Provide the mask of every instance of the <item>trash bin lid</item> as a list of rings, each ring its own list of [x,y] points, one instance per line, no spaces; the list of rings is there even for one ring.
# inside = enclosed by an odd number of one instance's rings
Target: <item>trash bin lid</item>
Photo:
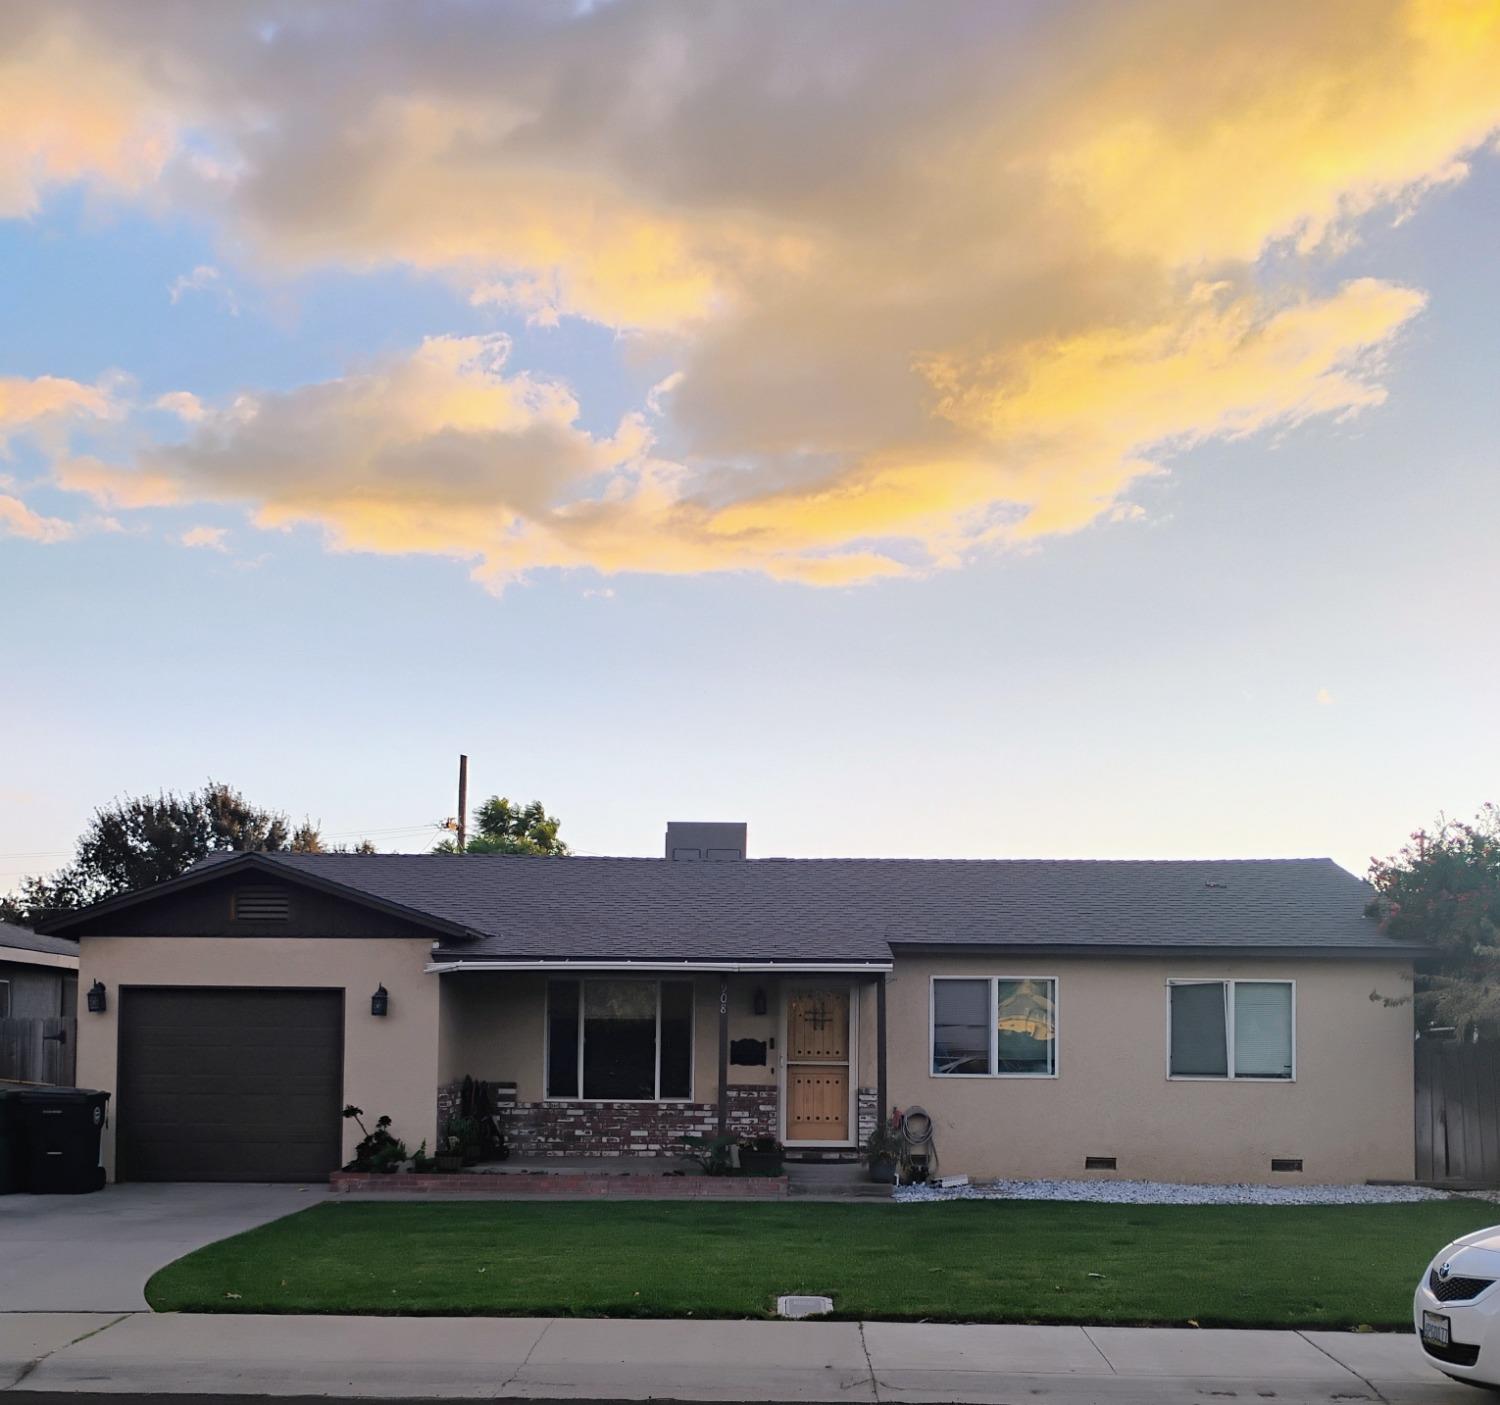
[[[14,1095],[23,1101],[30,1102],[61,1103],[71,1104],[92,1101],[100,1099],[108,1101],[110,1093],[99,1090],[64,1087],[55,1088],[27,1088],[15,1091]]]

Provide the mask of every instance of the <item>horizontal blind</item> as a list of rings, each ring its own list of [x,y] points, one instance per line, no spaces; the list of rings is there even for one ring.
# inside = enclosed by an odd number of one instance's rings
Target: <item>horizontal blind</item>
[[[1292,986],[1285,982],[1242,982],[1235,983],[1235,1074],[1240,1077],[1292,1078]]]

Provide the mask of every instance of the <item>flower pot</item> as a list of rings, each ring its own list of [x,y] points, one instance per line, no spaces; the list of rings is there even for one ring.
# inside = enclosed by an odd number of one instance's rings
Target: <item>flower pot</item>
[[[868,1179],[872,1182],[880,1184],[894,1184],[896,1180],[896,1162],[894,1158],[884,1157],[877,1157],[870,1160],[868,1164]]]

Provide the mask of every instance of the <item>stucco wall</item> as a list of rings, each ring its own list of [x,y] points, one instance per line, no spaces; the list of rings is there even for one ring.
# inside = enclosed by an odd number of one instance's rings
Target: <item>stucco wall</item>
[[[1388,1009],[1368,998],[1372,989],[1400,993],[1408,967],[1393,962],[1177,959],[1032,959],[936,956],[898,958],[888,994],[891,1101],[900,1106],[921,1105],[932,1115],[942,1171],[980,1176],[1083,1176],[1085,1155],[1117,1156],[1120,1177],[1208,1181],[1336,1182],[1409,1177],[1413,1174],[1413,1035],[1409,1008]],[[1295,1082],[1186,1081],[1167,1078],[1167,980],[1221,978],[1295,980]],[[943,1078],[930,1074],[929,991],[932,976],[1057,977],[1058,1073],[1056,1078]],[[1271,1174],[1271,1157],[1303,1158],[1302,1175]]]
[[[237,986],[341,988],[345,996],[344,1099],[375,1115],[390,1114],[394,1132],[414,1150],[424,1138],[432,1148],[436,1138],[434,1090],[439,1078],[438,979],[423,970],[430,958],[430,938],[381,939],[128,937],[84,937],[81,946],[81,989],[100,979],[108,992],[108,1009],[103,1015],[78,1014],[78,1085],[116,1092],[119,986]],[[107,1169],[113,1177],[115,1122],[130,1111],[113,1103],[104,1148]],[[389,994],[389,1014],[382,1019],[370,1015],[370,994],[383,982]],[[349,1158],[360,1135],[351,1122],[344,1126],[344,1157]]]

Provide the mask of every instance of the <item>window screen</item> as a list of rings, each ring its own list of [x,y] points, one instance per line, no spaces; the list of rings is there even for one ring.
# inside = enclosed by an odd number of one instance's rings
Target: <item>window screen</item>
[[[1049,1074],[1055,1071],[1055,1035],[1054,982],[1050,980],[1000,980],[995,983],[996,1015],[996,1072]]]
[[[1234,985],[1234,1071],[1236,1077],[1292,1078],[1292,986],[1285,982],[1259,982],[1237,981]]]
[[[656,1020],[656,984],[643,981],[585,981],[584,986],[584,1029],[583,1094],[584,1099],[647,1100],[655,1098]]]
[[[656,1099],[685,1099],[691,1096],[693,1028],[693,986],[691,981],[605,980],[554,980],[548,984],[546,1084],[547,1098],[613,1101],[650,1101]]]
[[[940,979],[933,982],[933,1029],[932,1070],[934,1074],[986,1074],[990,1072],[990,982],[986,980]]]
[[[1170,1070],[1174,1076],[1228,1076],[1226,988],[1223,982],[1207,982],[1200,984],[1177,984],[1170,987],[1170,1023],[1171,1027]]]
[[[1170,1072],[1173,1076],[1284,1079],[1293,1078],[1293,987],[1291,981],[1228,981],[1172,983],[1170,987]]]

